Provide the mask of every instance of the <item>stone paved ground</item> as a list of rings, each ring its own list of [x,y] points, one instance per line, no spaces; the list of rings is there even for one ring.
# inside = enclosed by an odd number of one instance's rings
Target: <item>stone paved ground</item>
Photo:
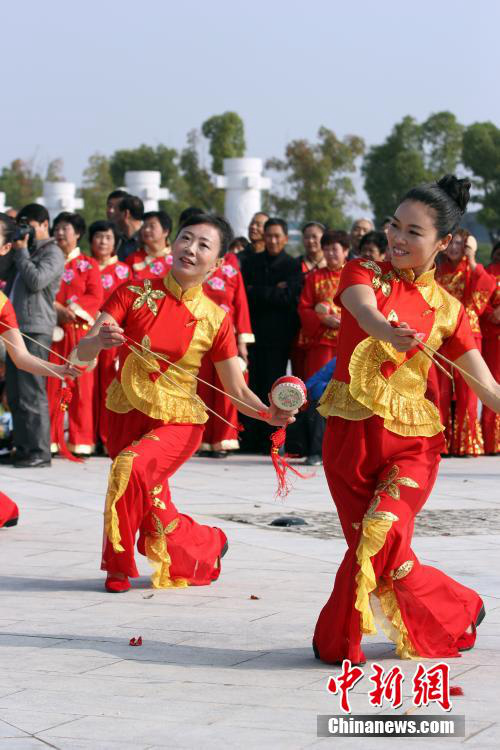
[[[313,660],[309,643],[316,618],[329,593],[345,545],[340,537],[326,533],[331,505],[321,469],[313,480],[299,481],[285,504],[273,501],[275,481],[269,462],[265,458],[234,457],[224,462],[193,458],[174,478],[173,495],[181,510],[226,529],[231,543],[220,580],[210,587],[153,592],[149,587],[147,562],[140,567],[144,575],[128,595],[106,595],[98,569],[102,506],[109,461],[96,458],[81,466],[57,460],[51,469],[30,470],[0,469],[0,487],[22,505],[20,526],[0,531],[0,750],[56,748],[60,750],[156,750],[160,748],[307,748],[319,746],[385,748],[387,740],[317,739],[316,716],[320,713],[339,713],[337,698],[324,689],[332,669]],[[413,545],[423,561],[441,567],[481,593],[488,609],[476,648],[451,662],[452,684],[462,687],[465,696],[454,699],[453,713],[466,715],[466,739],[413,739],[410,745],[434,750],[460,744],[467,748],[499,748],[500,594],[498,584],[500,557],[498,459],[444,461],[436,487],[426,509],[433,512],[422,525]],[[290,512],[323,526],[321,536],[268,528],[268,518]],[[410,677],[416,664],[394,660],[392,645],[380,634],[367,640],[366,653],[388,667],[398,662]],[[354,713],[369,713],[366,676],[354,689],[352,704]],[[397,714],[412,711],[408,679],[404,685],[405,702]],[[142,634],[143,648],[130,648],[129,639]],[[241,515],[254,523],[239,524],[226,518]],[[401,748],[407,741],[392,739],[390,748]],[[438,527],[450,535],[435,536]],[[422,713],[440,713],[433,707]]]

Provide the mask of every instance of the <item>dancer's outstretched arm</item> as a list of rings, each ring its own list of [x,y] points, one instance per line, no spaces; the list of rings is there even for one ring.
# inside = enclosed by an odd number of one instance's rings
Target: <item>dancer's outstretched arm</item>
[[[31,354],[27,349],[23,338],[19,330],[11,327],[9,330],[2,332],[1,336],[6,346],[9,356],[12,360],[18,369],[29,372],[35,375],[44,376],[76,377],[82,372],[69,364],[59,364],[49,363]]]
[[[86,336],[80,340],[77,350],[79,360],[86,362],[94,360],[103,349],[110,349],[125,343],[125,338],[123,335],[123,329],[119,327],[113,317],[104,311],[98,317],[94,324]]]
[[[391,343],[398,352],[406,352],[418,346],[415,339],[422,335],[414,329],[410,328],[405,322],[400,323],[398,328],[393,328],[377,307],[377,301],[373,289],[363,284],[356,284],[345,289],[341,296],[341,302],[357,321],[360,327],[370,336]]]

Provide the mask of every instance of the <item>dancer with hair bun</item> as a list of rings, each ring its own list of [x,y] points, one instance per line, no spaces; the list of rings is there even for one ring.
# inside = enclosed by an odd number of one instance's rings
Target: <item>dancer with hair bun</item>
[[[348,547],[336,576],[333,592],[319,616],[312,643],[316,657],[331,664],[347,659],[359,664],[366,660],[361,646],[362,634],[376,634],[376,620],[395,644],[400,658],[453,657],[475,645],[477,627],[485,615],[480,595],[433,567],[421,564],[411,547],[415,516],[425,504],[434,484],[444,442],[436,396],[428,387],[428,375],[433,359],[448,358],[464,373],[465,380],[483,402],[496,412],[500,410],[500,389],[479,352],[463,305],[435,282],[435,257],[448,246],[469,200],[470,182],[447,175],[437,182],[410,189],[397,208],[387,232],[391,262],[356,259],[345,265],[335,301],[342,308],[335,374],[322,397],[320,411],[328,419],[323,449],[325,471]]]

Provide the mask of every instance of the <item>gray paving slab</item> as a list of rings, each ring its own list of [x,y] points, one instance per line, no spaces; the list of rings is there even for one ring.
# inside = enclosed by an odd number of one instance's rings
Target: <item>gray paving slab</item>
[[[339,670],[314,661],[309,644],[317,615],[328,596],[346,545],[341,538],[319,538],[253,526],[252,516],[335,512],[321,468],[312,479],[297,482],[286,503],[274,501],[275,478],[267,458],[236,456],[222,462],[193,458],[172,480],[172,493],[181,510],[225,528],[231,543],[220,580],[211,586],[170,591],[150,590],[148,561],[139,558],[140,577],[130,593],[116,598],[105,593],[99,565],[102,513],[109,460],[96,458],[78,466],[58,459],[50,469],[24,470],[0,467],[0,487],[21,505],[21,521],[17,527],[0,531],[0,750],[53,747],[57,750],[162,750],[166,748],[307,748],[332,746],[331,740],[316,737],[317,713],[339,713],[338,699],[326,691],[327,678]],[[482,593],[488,611],[475,649],[450,662],[451,683],[461,687],[465,695],[454,697],[453,713],[466,715],[466,738],[412,739],[412,747],[500,747],[497,715],[500,656],[500,592],[497,572],[500,566],[500,535],[488,532],[488,522],[473,536],[458,527],[456,536],[416,536],[414,548],[424,561],[439,566]],[[435,511],[487,511],[500,508],[498,459],[443,460],[436,487],[425,508]],[[371,707],[367,699],[368,675],[351,692],[352,712],[402,715],[422,712],[411,704],[410,680],[416,664],[395,660],[393,646],[380,634],[366,639],[366,655],[388,668],[398,663],[405,675],[403,706],[395,711]],[[336,737],[335,747],[386,747],[386,739],[357,740]],[[250,517],[248,525],[225,521],[219,517],[238,511]],[[130,648],[129,638],[143,635],[143,648]],[[399,750],[409,741],[393,739],[390,746]]]

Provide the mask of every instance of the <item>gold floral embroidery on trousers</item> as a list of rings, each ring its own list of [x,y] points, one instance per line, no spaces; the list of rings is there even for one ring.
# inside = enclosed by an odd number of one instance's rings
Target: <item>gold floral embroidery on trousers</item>
[[[170,579],[170,572],[171,558],[168,552],[167,541],[167,536],[176,530],[179,524],[179,518],[175,519],[164,527],[160,519],[153,512],[152,519],[155,529],[154,534],[146,536],[145,547],[147,557],[154,569],[152,580],[153,587],[158,588],[187,587],[189,584],[185,578]]]
[[[166,503],[157,496],[163,491],[163,485],[156,485],[150,492],[152,499],[153,506],[162,510],[166,510]]]
[[[400,580],[405,577],[410,573],[414,566],[414,560],[407,560],[401,565],[396,569],[391,572],[391,578],[394,580]]]
[[[397,465],[394,465],[385,479],[381,480],[376,486],[375,495],[379,495],[384,492],[390,495],[393,499],[398,500],[400,499],[400,492],[399,485],[415,488],[419,487],[418,483],[414,480],[408,477],[398,477],[400,469]]]

